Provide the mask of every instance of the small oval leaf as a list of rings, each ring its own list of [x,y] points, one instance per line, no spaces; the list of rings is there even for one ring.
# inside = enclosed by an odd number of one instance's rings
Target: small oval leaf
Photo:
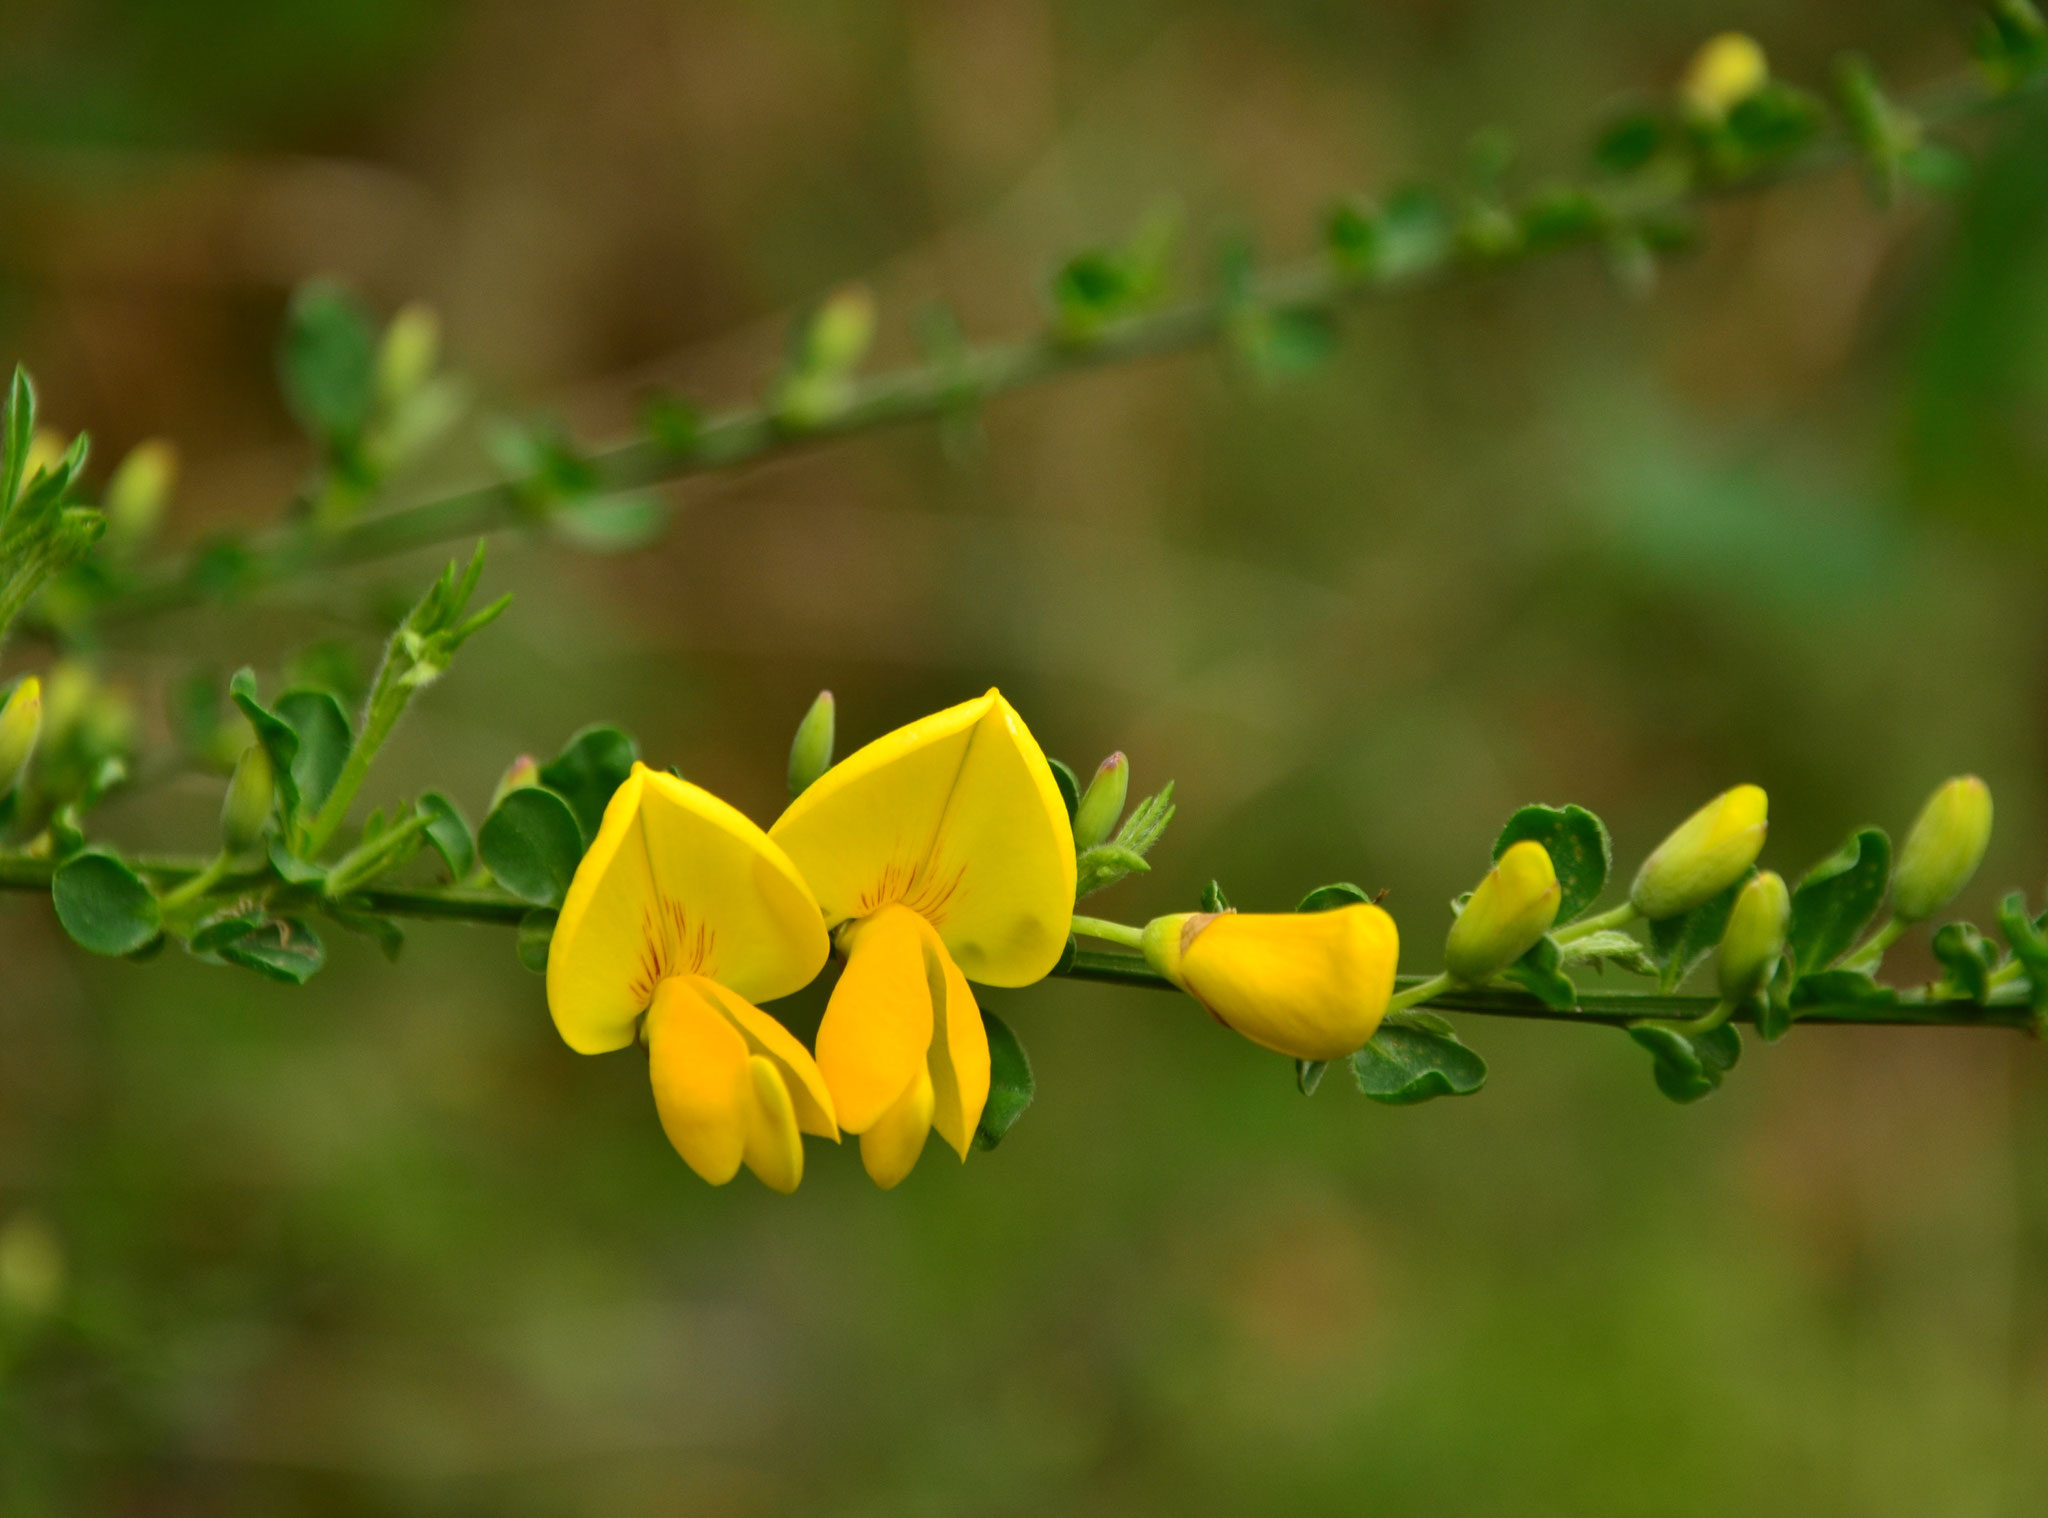
[[[483,862],[502,886],[518,897],[537,906],[559,908],[583,851],[582,832],[567,802],[547,788],[529,785],[510,792],[486,820],[478,839]]]
[[[53,900],[60,923],[71,938],[92,953],[123,957],[147,946],[161,930],[161,906],[147,885],[122,861],[106,853],[85,852],[70,858],[55,874],[52,885]]]

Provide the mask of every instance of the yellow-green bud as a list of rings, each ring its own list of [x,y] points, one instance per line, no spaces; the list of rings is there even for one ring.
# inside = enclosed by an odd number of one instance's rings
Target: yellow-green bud
[[[1129,768],[1126,756],[1120,750],[1103,760],[1079,802],[1074,819],[1073,829],[1075,848],[1084,850],[1102,842],[1109,837],[1123,813],[1128,796]]]
[[[432,374],[438,361],[440,344],[440,320],[434,309],[422,303],[409,304],[396,313],[384,332],[377,357],[376,383],[380,399],[387,405],[395,405],[409,398]]]
[[[1761,852],[1767,829],[1767,793],[1755,785],[1739,785],[1715,798],[1672,832],[1643,863],[1631,887],[1631,904],[1640,915],[1653,921],[1682,914],[1714,897],[1743,875]]]
[[[39,1216],[23,1212],[10,1219],[0,1230],[0,1307],[31,1316],[39,1316],[56,1308],[63,1294],[67,1272],[63,1250],[54,1230]]]
[[[1973,775],[1952,778],[1937,789],[1924,805],[1899,852],[1892,877],[1892,911],[1897,918],[1910,924],[1924,920],[1951,902],[1974,875],[1988,846],[1993,820],[1992,798],[1984,781]]]
[[[163,516],[178,473],[178,456],[175,446],[166,440],[154,439],[139,444],[127,454],[110,479],[102,502],[108,520],[107,541],[115,551],[125,553],[143,546],[152,537]]]
[[[48,427],[37,429],[32,435],[29,448],[24,460],[22,478],[24,484],[32,482],[38,474],[51,470],[61,461],[69,445],[67,439],[57,431]]]
[[[1556,918],[1562,894],[1550,856],[1539,843],[1525,839],[1510,846],[1478,885],[1450,929],[1444,952],[1445,968],[1452,978],[1466,985],[1481,985],[1519,959],[1547,933]]]
[[[229,854],[238,855],[252,851],[261,840],[269,821],[276,794],[274,767],[267,750],[259,743],[246,747],[237,763],[224,799],[221,816],[222,845]]]
[[[1698,50],[1688,66],[1680,86],[1680,97],[1691,111],[1705,120],[1719,122],[1738,104],[1759,92],[1769,81],[1768,61],[1761,47],[1749,36],[1734,31],[1714,36]]]
[[[801,794],[831,767],[836,735],[836,704],[832,691],[826,690],[820,692],[800,722],[792,744],[788,767],[788,787],[793,797]]]
[[[41,686],[37,677],[29,676],[22,680],[0,708],[0,797],[6,797],[18,783],[34,750],[42,725],[42,707]]]
[[[872,340],[876,324],[876,302],[871,290],[855,283],[836,289],[816,311],[805,335],[805,357],[808,367],[833,374],[849,371],[860,362]]]
[[[536,760],[530,755],[522,754],[515,758],[500,778],[491,799],[490,810],[494,812],[506,796],[518,789],[540,785],[539,768]]]
[[[1790,898],[1785,882],[1776,872],[1765,871],[1753,876],[1736,896],[1719,948],[1717,968],[1721,994],[1736,1002],[1748,998],[1764,986],[1785,946],[1789,926]]]

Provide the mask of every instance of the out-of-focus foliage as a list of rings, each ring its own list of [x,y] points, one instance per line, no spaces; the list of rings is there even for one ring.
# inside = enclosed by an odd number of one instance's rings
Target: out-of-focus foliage
[[[2048,1099],[2039,1051],[1996,1035],[1796,1031],[1699,1107],[1658,1102],[1619,1034],[1489,1025],[1487,1094],[1405,1108],[1339,1100],[1170,999],[1060,984],[988,1002],[1032,1050],[1005,1088],[1030,1117],[962,1171],[933,1157],[884,1200],[846,1154],[818,1154],[800,1202],[696,1184],[650,1118],[638,1056],[572,1057],[499,936],[419,928],[398,974],[367,940],[335,937],[324,976],[302,990],[185,962],[85,961],[42,907],[0,901],[0,1512],[1120,1512],[2025,1513],[2048,1473]],[[821,685],[838,692],[841,750],[998,679],[1055,753],[1170,759],[1184,819],[1113,899],[1125,916],[1190,908],[1213,870],[1245,909],[1285,909],[1312,880],[1356,880],[1429,943],[1484,860],[1456,850],[1529,801],[1583,800],[1630,859],[1733,773],[1767,786],[1779,821],[1764,861],[1795,879],[1858,819],[1903,824],[1933,777],[1974,769],[1999,796],[1999,839],[1957,914],[1998,922],[1992,884],[2048,872],[2048,757],[2034,712],[2048,671],[2048,117],[2021,118],[1947,201],[1907,184],[1882,216],[1854,175],[1710,212],[1700,250],[1631,301],[1591,258],[1369,306],[1269,388],[1206,358],[1085,377],[965,417],[687,486],[671,534],[635,556],[583,561],[537,545],[493,560],[521,602],[395,732],[368,798],[484,817],[511,755],[551,755],[599,716],[766,822],[782,804],[789,730]],[[11,205],[0,331],[40,378],[50,426],[94,434],[103,471],[147,437],[175,437],[184,469],[158,532],[181,545],[322,496],[275,382],[274,337],[301,280],[335,275],[382,318],[423,297],[445,313],[442,346],[495,402],[596,435],[632,427],[650,390],[733,402],[786,351],[786,314],[858,279],[878,292],[877,359],[913,353],[905,312],[943,298],[973,335],[1034,329],[1074,248],[1146,249],[1145,227],[1181,229],[1153,280],[1185,288],[1225,240],[1307,252],[1339,192],[1375,193],[1405,238],[1443,235],[1405,176],[1576,174],[1605,99],[1674,78],[1707,32],[1746,27],[1792,80],[1853,45],[1901,89],[1964,61],[1953,11],[1930,5],[1578,6],[1017,0],[986,4],[96,5],[56,0],[8,23],[0,173]],[[254,648],[263,692],[319,686],[355,708],[383,637],[437,565],[405,563],[239,607],[124,629],[45,677],[44,753],[89,785],[145,725],[217,777],[249,739],[217,693]],[[217,783],[175,771],[112,798],[102,816],[139,844],[209,851]],[[422,453],[426,480],[467,478],[486,444],[457,430]],[[1471,1070],[1421,1022],[1396,1041],[1455,1089]],[[1987,960],[1954,934],[1917,968],[1965,983]],[[1714,1048],[1652,1050],[1673,1081],[1719,1079]],[[531,472],[564,491],[577,461],[548,453]],[[1483,126],[1511,129],[1518,152],[1468,151]],[[786,1014],[808,1034],[824,988]]]

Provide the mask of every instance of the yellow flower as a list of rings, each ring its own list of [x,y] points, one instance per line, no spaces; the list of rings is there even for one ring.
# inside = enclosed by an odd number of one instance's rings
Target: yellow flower
[[[753,1003],[792,994],[815,977],[829,949],[816,902],[788,858],[758,827],[730,806],[696,786],[637,764],[608,806],[597,837],[576,871],[552,935],[547,978],[549,1007],[561,1036],[577,1052],[598,1053],[632,1044],[637,1027],[648,1048],[656,1104],[668,1139],[696,1172],[715,1185],[731,1179],[743,1161],[766,1184],[784,1193],[796,1188],[804,1165],[799,1132],[838,1139],[834,1103],[813,1059],[796,1038]]]
[[[43,707],[41,685],[38,677],[28,676],[22,680],[4,702],[0,702],[0,798],[4,798],[18,782],[34,749],[43,726]]]
[[[1376,1031],[1392,993],[1398,953],[1398,932],[1391,916],[1375,905],[1359,903],[1328,911],[1287,914],[1177,914],[1152,920],[1144,931],[1144,952],[1151,966],[1198,1000],[1221,1023],[1264,1047],[1301,1059],[1324,1060],[1347,1056],[1362,1046]]]
[[[1042,979],[1057,963],[1070,929],[1077,867],[1069,819],[1047,762],[1022,720],[997,691],[993,691],[887,734],[826,772],[791,804],[770,834],[801,871],[848,961],[817,1035],[818,1060],[843,1129],[860,1134],[863,1162],[876,1184],[892,1188],[913,1169],[932,1127],[965,1159],[988,1095],[990,1051],[968,981],[1015,987]]]
[[[1680,86],[1681,97],[1695,114],[1708,121],[1719,122],[1737,105],[1762,90],[1769,80],[1768,62],[1762,48],[1750,36],[1737,32],[1726,32],[1713,37],[1699,49],[1690,62]]]
[[[1445,970],[1462,984],[1477,986],[1514,963],[1546,934],[1554,922],[1561,899],[1561,890],[1549,853],[1535,840],[1524,839],[1510,846],[1482,880],[1449,931],[1444,954]]]
[[[1738,785],[1708,803],[1673,831],[1643,863],[1631,887],[1631,904],[1642,917],[1654,921],[1682,914],[1719,894],[1748,870],[1762,849],[1767,829],[1767,795],[1759,786]]]

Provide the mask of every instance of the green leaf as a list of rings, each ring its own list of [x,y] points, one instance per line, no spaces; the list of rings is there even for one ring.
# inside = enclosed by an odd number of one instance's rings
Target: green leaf
[[[58,921],[72,939],[90,952],[108,956],[129,955],[146,946],[161,930],[161,911],[156,897],[138,875],[119,859],[101,852],[85,852],[68,859],[55,873],[51,889]]]
[[[1548,853],[1560,885],[1560,903],[1555,922],[1561,926],[1577,917],[1600,896],[1612,867],[1612,845],[1607,831],[1598,816],[1575,804],[1559,808],[1533,804],[1517,810],[1496,839],[1492,857],[1497,862],[1512,844],[1525,840],[1537,841]]]
[[[1372,898],[1360,886],[1347,882],[1338,882],[1316,888],[1303,897],[1296,909],[1297,913],[1321,912],[1361,903],[1370,903]]]
[[[1787,941],[1796,974],[1802,975],[1825,969],[1854,945],[1881,905],[1889,880],[1891,856],[1888,837],[1880,828],[1861,828],[1834,854],[1811,869],[1793,892]]]
[[[657,495],[628,493],[602,495],[562,501],[548,516],[548,527],[558,538],[574,547],[593,554],[626,553],[660,539],[669,524],[669,505]]]
[[[2002,955],[1996,945],[1970,923],[1953,922],[1944,925],[1933,934],[1932,950],[1945,969],[1943,985],[1965,998],[1981,1005],[1987,1002],[1991,993],[1990,973],[1998,967]]]
[[[558,915],[553,910],[538,909],[529,912],[522,918],[517,930],[516,953],[523,967],[536,974],[546,974],[552,938]]]
[[[1628,933],[1616,930],[1603,930],[1580,937],[1561,945],[1561,963],[1565,965],[1584,963],[1599,972],[1609,964],[1642,976],[1656,976],[1658,966],[1649,956],[1640,940]]]
[[[541,782],[568,802],[588,842],[594,840],[612,795],[629,776],[638,756],[637,744],[628,735],[611,726],[595,725],[580,730],[556,757],[538,771]]]
[[[1076,936],[1071,930],[1067,936],[1061,953],[1050,975],[1065,975],[1071,971],[1078,953],[1078,941]]]
[[[2002,899],[1998,909],[1999,922],[2014,955],[2024,966],[2030,990],[2029,1003],[2037,1011],[2048,1010],[2048,940],[2028,913],[2024,893],[2014,891]]]
[[[231,677],[229,688],[230,697],[249,722],[271,758],[283,816],[288,824],[297,819],[304,807],[297,782],[297,761],[300,742],[296,728],[260,703],[254,671],[245,666]]]
[[[281,839],[272,837],[267,854],[272,868],[282,880],[293,885],[323,885],[328,873],[325,867],[313,861],[303,860],[292,854]]]
[[[582,832],[568,803],[553,792],[535,785],[509,792],[485,822],[478,838],[483,862],[500,884],[513,894],[535,905],[559,909],[583,851]]]
[[[1789,1032],[1793,1019],[1790,1002],[1791,972],[1788,962],[1781,957],[1774,971],[1771,981],[1754,1004],[1756,1029],[1765,1043],[1775,1042]]]
[[[328,690],[307,688],[287,691],[278,697],[274,713],[292,728],[297,738],[297,752],[292,764],[293,782],[301,805],[307,813],[317,812],[328,798],[347,761],[353,742],[349,721],[336,697]]]
[[[982,1014],[990,1051],[990,1089],[973,1142],[976,1149],[994,1150],[1028,1106],[1035,1095],[1035,1082],[1028,1056],[1017,1036],[1001,1018],[984,1010]]]
[[[1297,1088],[1304,1095],[1313,1095],[1319,1086],[1327,1070],[1329,1061],[1295,1059],[1294,1063]]]
[[[1719,894],[1691,911],[1650,923],[1649,955],[1659,968],[1661,989],[1672,992],[1720,942],[1737,894],[1755,872],[1752,868]]]
[[[1218,881],[1212,880],[1203,888],[1201,910],[1210,913],[1219,913],[1231,910],[1230,904]]]
[[[452,801],[440,792],[429,791],[418,798],[417,811],[428,818],[425,830],[427,840],[440,856],[454,881],[459,882],[470,874],[475,864],[476,851],[473,836],[466,820]]]
[[[1730,1024],[1701,1035],[1686,1035],[1669,1026],[1656,1023],[1638,1023],[1628,1027],[1629,1036],[1653,1055],[1653,1075],[1660,1091],[1676,1103],[1696,1102],[1720,1087],[1725,1073],[1735,1065],[1741,1053],[1740,1035]]]
[[[671,392],[661,391],[650,395],[643,404],[641,411],[642,428],[655,444],[675,459],[684,459],[694,456],[700,447],[703,418],[701,410],[691,402]]]
[[[287,918],[268,921],[255,931],[221,946],[217,952],[222,960],[281,983],[301,985],[324,966],[324,946],[316,933],[300,918]]]
[[[375,394],[376,338],[369,316],[353,295],[332,282],[317,280],[301,286],[292,299],[280,354],[280,373],[287,400],[302,425],[329,445],[353,441],[367,424]]]
[[[17,362],[12,375],[4,417],[0,419],[0,432],[4,432],[4,440],[0,440],[0,522],[4,522],[19,497],[34,436],[36,401],[34,386],[25,368]]]
[[[1593,162],[1604,173],[1616,176],[1628,175],[1645,166],[1663,150],[1670,139],[1670,129],[1666,119],[1653,110],[1638,107],[1613,118],[1601,129],[1593,148]]]
[[[347,931],[374,939],[388,961],[396,963],[401,956],[405,940],[404,930],[399,923],[386,916],[328,904],[324,914]]]
[[[1484,1084],[1488,1067],[1480,1056],[1461,1043],[1448,1021],[1425,1012],[1391,1015],[1367,1043],[1350,1058],[1358,1090],[1371,1099],[1389,1105],[1408,1105],[1443,1096],[1475,1094]]]
[[[1077,776],[1070,766],[1059,760],[1048,758],[1048,763],[1067,811],[1070,821],[1077,814],[1081,790]]]
[[[1560,969],[1560,948],[1553,938],[1545,936],[1529,949],[1518,961],[1503,972],[1503,978],[1521,987],[1555,1010],[1568,1011],[1578,1006],[1576,986]]]
[[[216,959],[220,948],[253,932],[267,920],[261,909],[249,907],[235,907],[206,918],[194,929],[185,946],[195,956]]]
[[[1817,1006],[1846,1004],[1878,1006],[1895,1004],[1898,996],[1892,988],[1879,984],[1866,972],[1833,968],[1796,978],[1791,986],[1787,1005],[1794,1010]]]
[[[1819,131],[1826,118],[1824,107],[1812,95],[1774,80],[1732,107],[1725,126],[1728,136],[1749,159],[1764,159],[1785,155],[1807,142]]]

